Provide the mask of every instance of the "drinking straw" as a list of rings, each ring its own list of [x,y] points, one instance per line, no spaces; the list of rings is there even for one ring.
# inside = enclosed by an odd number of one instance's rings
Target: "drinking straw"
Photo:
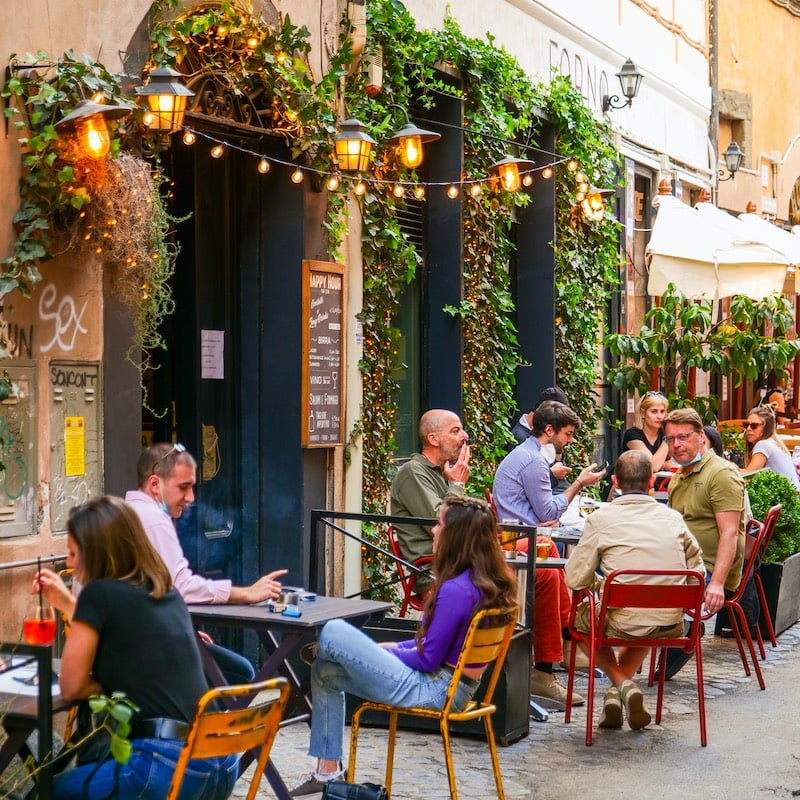
[[[37,580],[39,584],[39,600],[40,618],[42,618],[43,602],[43,595],[41,589],[40,577],[41,569],[41,558],[37,556]]]

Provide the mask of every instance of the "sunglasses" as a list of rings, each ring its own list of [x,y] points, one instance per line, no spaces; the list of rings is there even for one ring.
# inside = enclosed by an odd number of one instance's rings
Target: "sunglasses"
[[[186,448],[182,443],[175,443],[172,448],[154,462],[151,468],[151,476],[155,474],[155,470],[160,463],[171,456],[175,453],[179,454],[187,451]]]
[[[743,430],[752,429],[756,429],[761,427],[765,424],[762,422],[748,422],[743,424]]]
[[[656,391],[647,391],[644,396],[647,397],[656,397],[664,399],[666,399],[666,397],[662,392]]]

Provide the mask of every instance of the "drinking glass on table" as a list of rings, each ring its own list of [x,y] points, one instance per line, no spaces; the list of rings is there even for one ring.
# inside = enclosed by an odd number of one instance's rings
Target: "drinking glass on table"
[[[536,532],[536,562],[542,562],[551,557],[552,528],[547,527],[537,527]]]
[[[23,621],[23,638],[28,644],[39,645],[48,645],[52,643],[55,637],[56,623],[53,608],[48,605],[36,604],[26,615]]]
[[[517,539],[519,534],[515,531],[508,530],[504,529],[506,525],[520,525],[519,519],[504,518],[500,523],[500,535],[501,547],[504,551],[505,557],[511,559],[516,557]]]
[[[579,497],[579,512],[582,517],[588,518],[590,515],[599,505],[598,501],[593,496],[581,494]]]

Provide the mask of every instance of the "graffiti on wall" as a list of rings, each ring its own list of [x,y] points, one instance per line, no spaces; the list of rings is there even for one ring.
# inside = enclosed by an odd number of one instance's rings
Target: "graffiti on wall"
[[[49,283],[42,290],[39,302],[39,317],[45,327],[52,325],[52,336],[47,343],[41,346],[41,353],[46,353],[56,346],[62,351],[69,352],[73,350],[77,336],[81,333],[85,334],[89,331],[81,323],[88,305],[88,301],[84,302],[80,309],[73,298],[69,295],[64,295],[59,301],[57,289],[54,284]]]

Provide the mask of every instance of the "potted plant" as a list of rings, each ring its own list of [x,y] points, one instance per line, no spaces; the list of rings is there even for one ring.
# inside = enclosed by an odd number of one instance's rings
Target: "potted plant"
[[[790,480],[776,472],[765,469],[752,476],[746,484],[754,519],[763,520],[770,506],[781,504],[782,510],[760,568],[761,577],[764,585],[768,608],[776,634],[793,625],[800,617],[800,503],[796,489]]]

